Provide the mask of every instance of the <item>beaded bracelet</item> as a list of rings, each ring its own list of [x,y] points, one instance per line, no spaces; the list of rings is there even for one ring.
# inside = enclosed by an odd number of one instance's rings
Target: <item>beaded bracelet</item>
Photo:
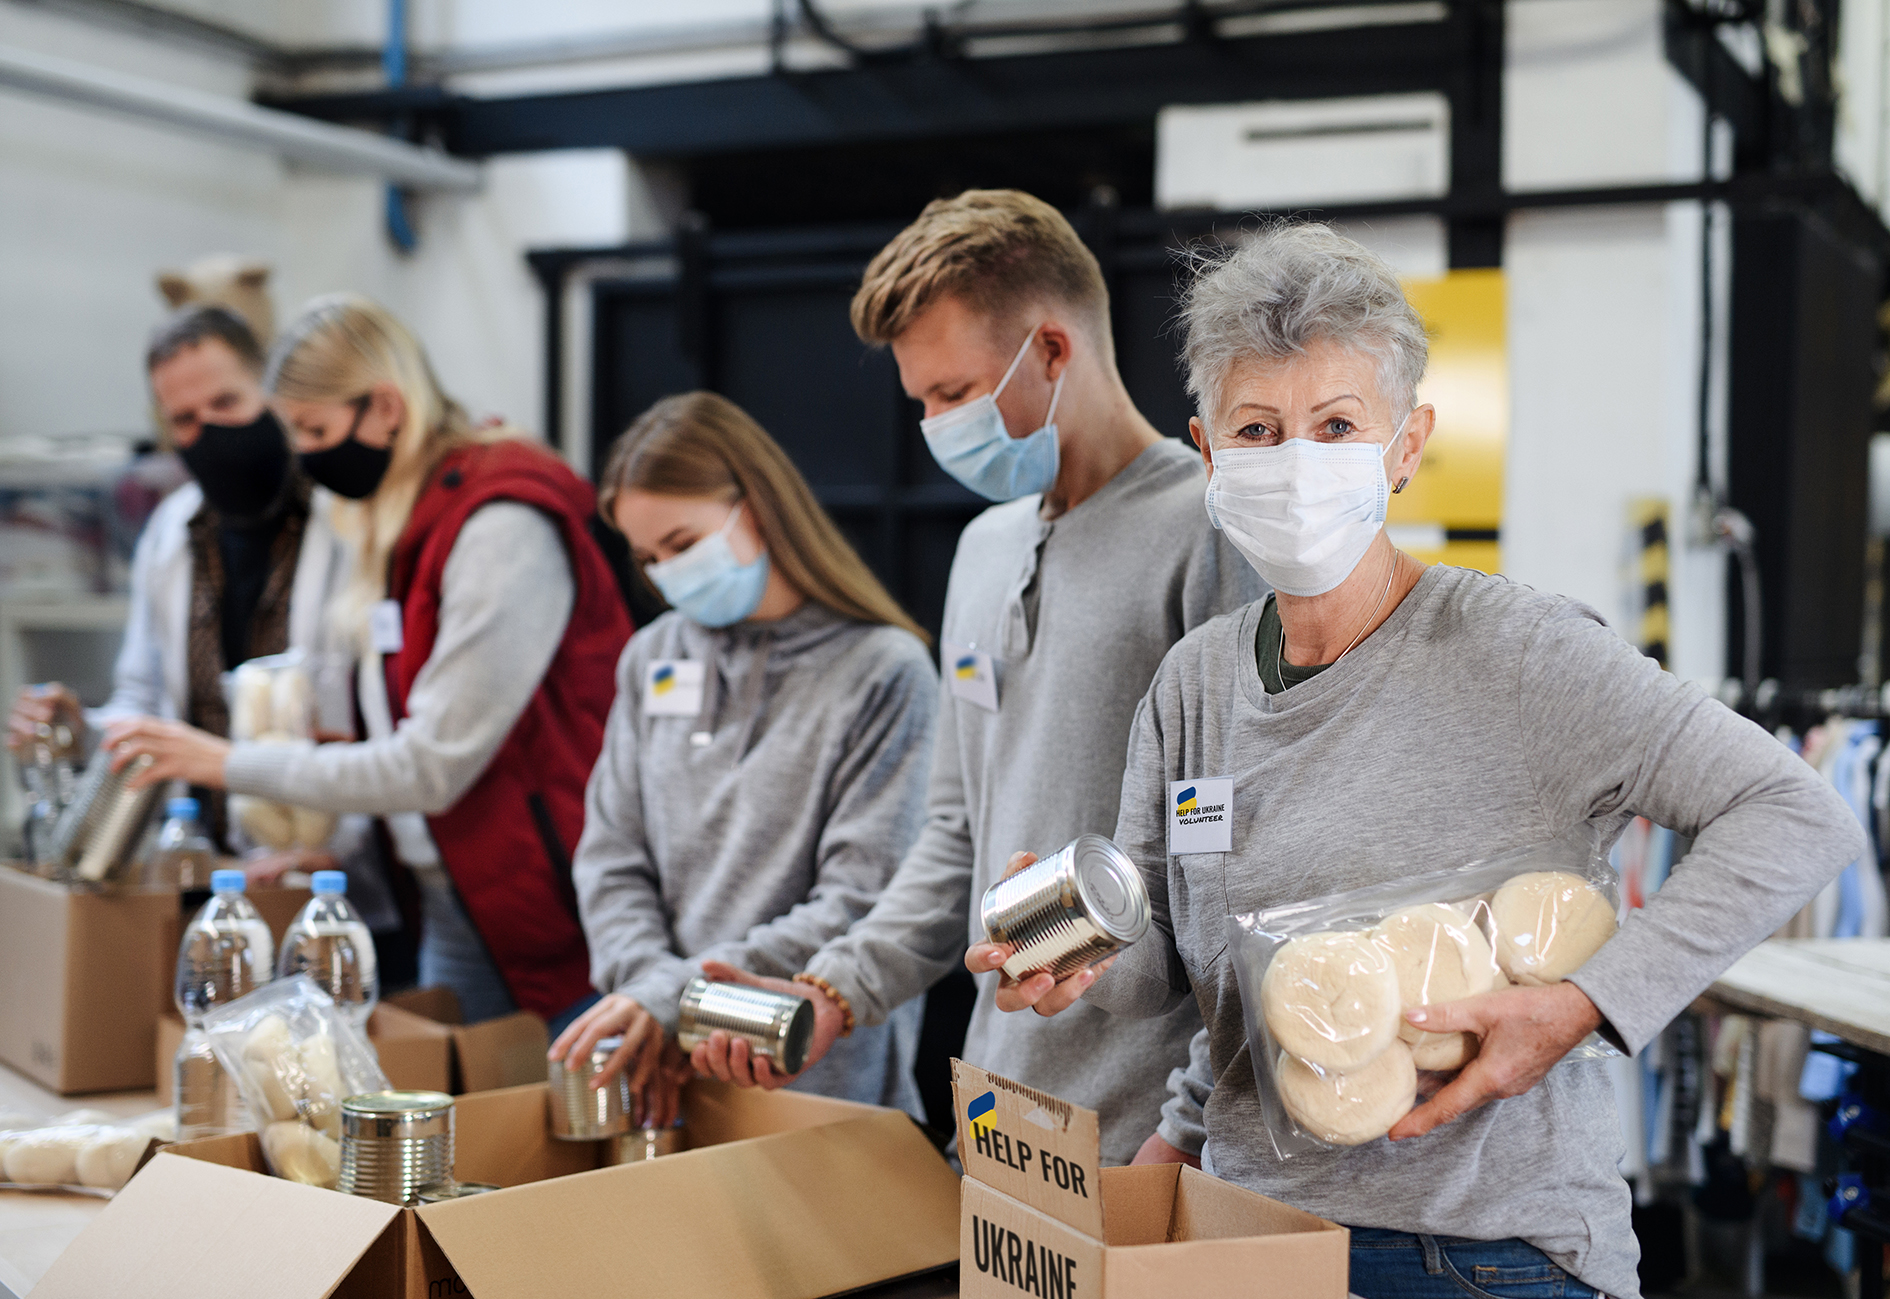
[[[816,988],[835,1004],[843,1014],[844,1021],[840,1037],[850,1036],[855,1029],[856,1017],[848,999],[836,990],[831,983],[822,977],[805,972],[794,974],[792,982],[806,984]]]

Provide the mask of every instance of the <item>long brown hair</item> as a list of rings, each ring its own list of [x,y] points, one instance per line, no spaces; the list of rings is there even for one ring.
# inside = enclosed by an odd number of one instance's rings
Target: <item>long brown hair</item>
[[[475,428],[463,408],[444,393],[418,340],[389,310],[358,294],[337,293],[312,299],[282,331],[271,353],[264,383],[273,396],[301,401],[342,402],[357,400],[379,382],[390,382],[401,392],[406,415],[393,440],[391,465],[375,493],[363,502],[337,501],[333,516],[338,529],[357,547],[358,567],[352,581],[337,596],[333,615],[358,633],[364,632],[367,609],[384,595],[389,556],[405,526],[420,492],[442,459],[460,446],[524,435],[508,427]]]
[[[713,392],[697,391],[664,398],[639,417],[616,442],[600,480],[599,509],[614,528],[613,506],[620,493],[632,490],[667,496],[704,497],[747,503],[771,562],[802,595],[848,618],[902,628],[929,644],[930,638],[889,594],[834,525],[781,447],[740,407]]]

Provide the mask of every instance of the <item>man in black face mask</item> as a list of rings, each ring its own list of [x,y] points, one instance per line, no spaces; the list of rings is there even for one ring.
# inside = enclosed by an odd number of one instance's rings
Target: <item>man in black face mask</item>
[[[127,635],[116,666],[113,697],[104,707],[82,714],[77,698],[63,686],[29,688],[15,703],[9,723],[9,744],[23,750],[40,724],[58,720],[78,730],[131,714],[178,718],[218,734],[228,734],[229,719],[220,679],[223,671],[249,659],[317,639],[330,576],[344,572],[334,536],[311,504],[311,486],[295,469],[286,436],[263,398],[261,348],[244,321],[223,307],[193,306],[172,315],[154,334],[145,356],[154,402],[166,436],[195,479],[161,503],[134,551]],[[223,795],[197,791],[211,834],[223,841],[226,829]]]

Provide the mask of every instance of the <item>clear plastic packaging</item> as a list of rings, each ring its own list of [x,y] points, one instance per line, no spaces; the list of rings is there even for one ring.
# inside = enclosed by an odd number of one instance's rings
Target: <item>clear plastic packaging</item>
[[[225,674],[224,685],[230,720],[230,737],[233,741],[282,745],[313,741],[319,712],[315,684],[319,663],[299,649],[280,654],[252,659]],[[266,849],[313,848],[326,844],[334,831],[336,815],[247,795],[229,796],[230,819],[247,841]]]
[[[340,1175],[341,1103],[350,1096],[390,1089],[367,1038],[312,979],[302,974],[279,980],[207,1015],[204,1026],[220,1064],[237,1081],[269,1166],[278,1177],[333,1189]]]
[[[1594,828],[1584,823],[1560,838],[1470,864],[1228,918],[1227,924],[1266,1124],[1277,1155],[1282,1158],[1319,1146],[1352,1146],[1382,1137],[1421,1097],[1432,1094],[1475,1056],[1478,1044],[1473,1034],[1427,1032],[1403,1019],[1410,1008],[1472,997],[1514,985],[1543,987],[1572,975],[1615,931],[1619,907],[1618,881]],[[1588,1059],[1617,1053],[1593,1034],[1569,1054]]]
[[[108,1198],[125,1185],[143,1161],[151,1143],[170,1139],[169,1116],[160,1113],[138,1120],[98,1122],[113,1116],[82,1111],[43,1121],[22,1115],[0,1115],[0,1189],[53,1190]]]

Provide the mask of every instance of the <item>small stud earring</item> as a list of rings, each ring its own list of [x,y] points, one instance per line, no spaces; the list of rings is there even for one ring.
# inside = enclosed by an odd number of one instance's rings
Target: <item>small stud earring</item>
[[[1392,489],[1394,494],[1398,494],[1402,492],[1409,480],[1408,476],[1400,479],[1399,483]]]

